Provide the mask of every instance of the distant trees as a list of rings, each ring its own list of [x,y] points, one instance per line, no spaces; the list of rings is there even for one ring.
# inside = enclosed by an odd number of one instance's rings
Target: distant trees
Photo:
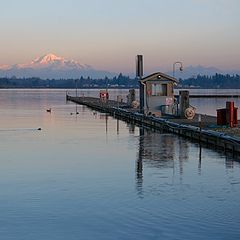
[[[9,78],[0,78],[0,88],[75,88],[77,83],[77,88],[107,88],[105,87],[114,88],[138,88],[139,85],[137,79],[125,76],[121,73],[117,76],[110,78],[106,77],[102,79],[93,79],[89,77],[85,77],[81,76],[79,79],[48,79],[44,80],[39,78],[15,78],[17,77]],[[199,75],[196,77],[180,80],[179,86],[187,88],[240,88],[240,77],[238,74],[234,75],[225,74],[227,75],[220,74],[216,74],[212,76],[203,76]]]
[[[130,77],[128,76],[124,76],[121,72],[119,75],[111,79],[106,76],[105,78],[101,79],[93,79],[89,77],[86,77],[86,78],[82,76],[78,79],[48,79],[44,80],[39,78],[0,78],[0,88],[75,88],[76,86],[76,82],[78,88],[97,88],[116,87],[127,88],[138,87],[138,83],[136,79],[130,79]]]
[[[180,85],[182,85],[183,87],[190,88],[188,87],[197,88],[226,88],[240,88],[240,77],[238,74],[234,75],[225,74],[227,75],[225,75],[216,73],[215,75],[211,76],[203,76],[199,75],[196,77],[183,80],[181,78],[179,86]]]

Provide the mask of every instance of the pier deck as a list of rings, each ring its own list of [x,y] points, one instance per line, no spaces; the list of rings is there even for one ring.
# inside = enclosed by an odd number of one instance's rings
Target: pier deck
[[[128,108],[127,103],[110,100],[106,102],[101,102],[99,98],[87,97],[74,97],[67,95],[66,99],[75,103],[87,106],[94,110],[107,113],[113,116],[122,120],[127,121],[150,128],[157,130],[163,131],[167,131],[178,135],[183,136],[202,143],[225,151],[226,152],[230,152],[235,155],[240,155],[240,138],[227,134],[227,131],[224,131],[213,129],[214,125],[216,128],[216,117],[212,116],[205,115],[201,115],[202,120],[201,127],[198,121],[198,114],[195,115],[194,119],[191,120],[187,119],[174,118],[167,116],[162,117],[146,116],[140,113],[135,109]]]

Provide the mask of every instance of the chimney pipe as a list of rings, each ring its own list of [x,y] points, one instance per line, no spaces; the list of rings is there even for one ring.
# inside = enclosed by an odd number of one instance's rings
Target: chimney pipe
[[[137,55],[136,60],[136,77],[138,78],[139,82],[139,90],[140,106],[140,112],[143,113],[144,113],[144,86],[141,82],[141,80],[143,76],[143,55]]]

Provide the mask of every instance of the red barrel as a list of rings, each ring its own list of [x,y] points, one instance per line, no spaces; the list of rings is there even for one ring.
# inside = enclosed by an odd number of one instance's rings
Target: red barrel
[[[234,107],[234,102],[232,101],[228,101],[230,102],[226,102],[226,109],[217,109],[217,125],[227,125],[232,128],[233,127],[237,127],[238,125],[238,108]]]
[[[237,127],[238,127],[238,108],[235,107],[234,110],[234,126]]]
[[[234,102],[232,101],[228,101],[230,102],[226,102],[226,112],[227,110],[226,117],[227,123],[231,128],[234,127],[234,121],[235,123],[234,118]]]
[[[226,125],[227,124],[226,119],[226,109],[217,109],[217,125]]]

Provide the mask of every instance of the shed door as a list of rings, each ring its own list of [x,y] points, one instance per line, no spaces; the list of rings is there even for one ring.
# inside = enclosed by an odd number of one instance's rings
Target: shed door
[[[167,84],[162,84],[162,96],[167,96]]]

